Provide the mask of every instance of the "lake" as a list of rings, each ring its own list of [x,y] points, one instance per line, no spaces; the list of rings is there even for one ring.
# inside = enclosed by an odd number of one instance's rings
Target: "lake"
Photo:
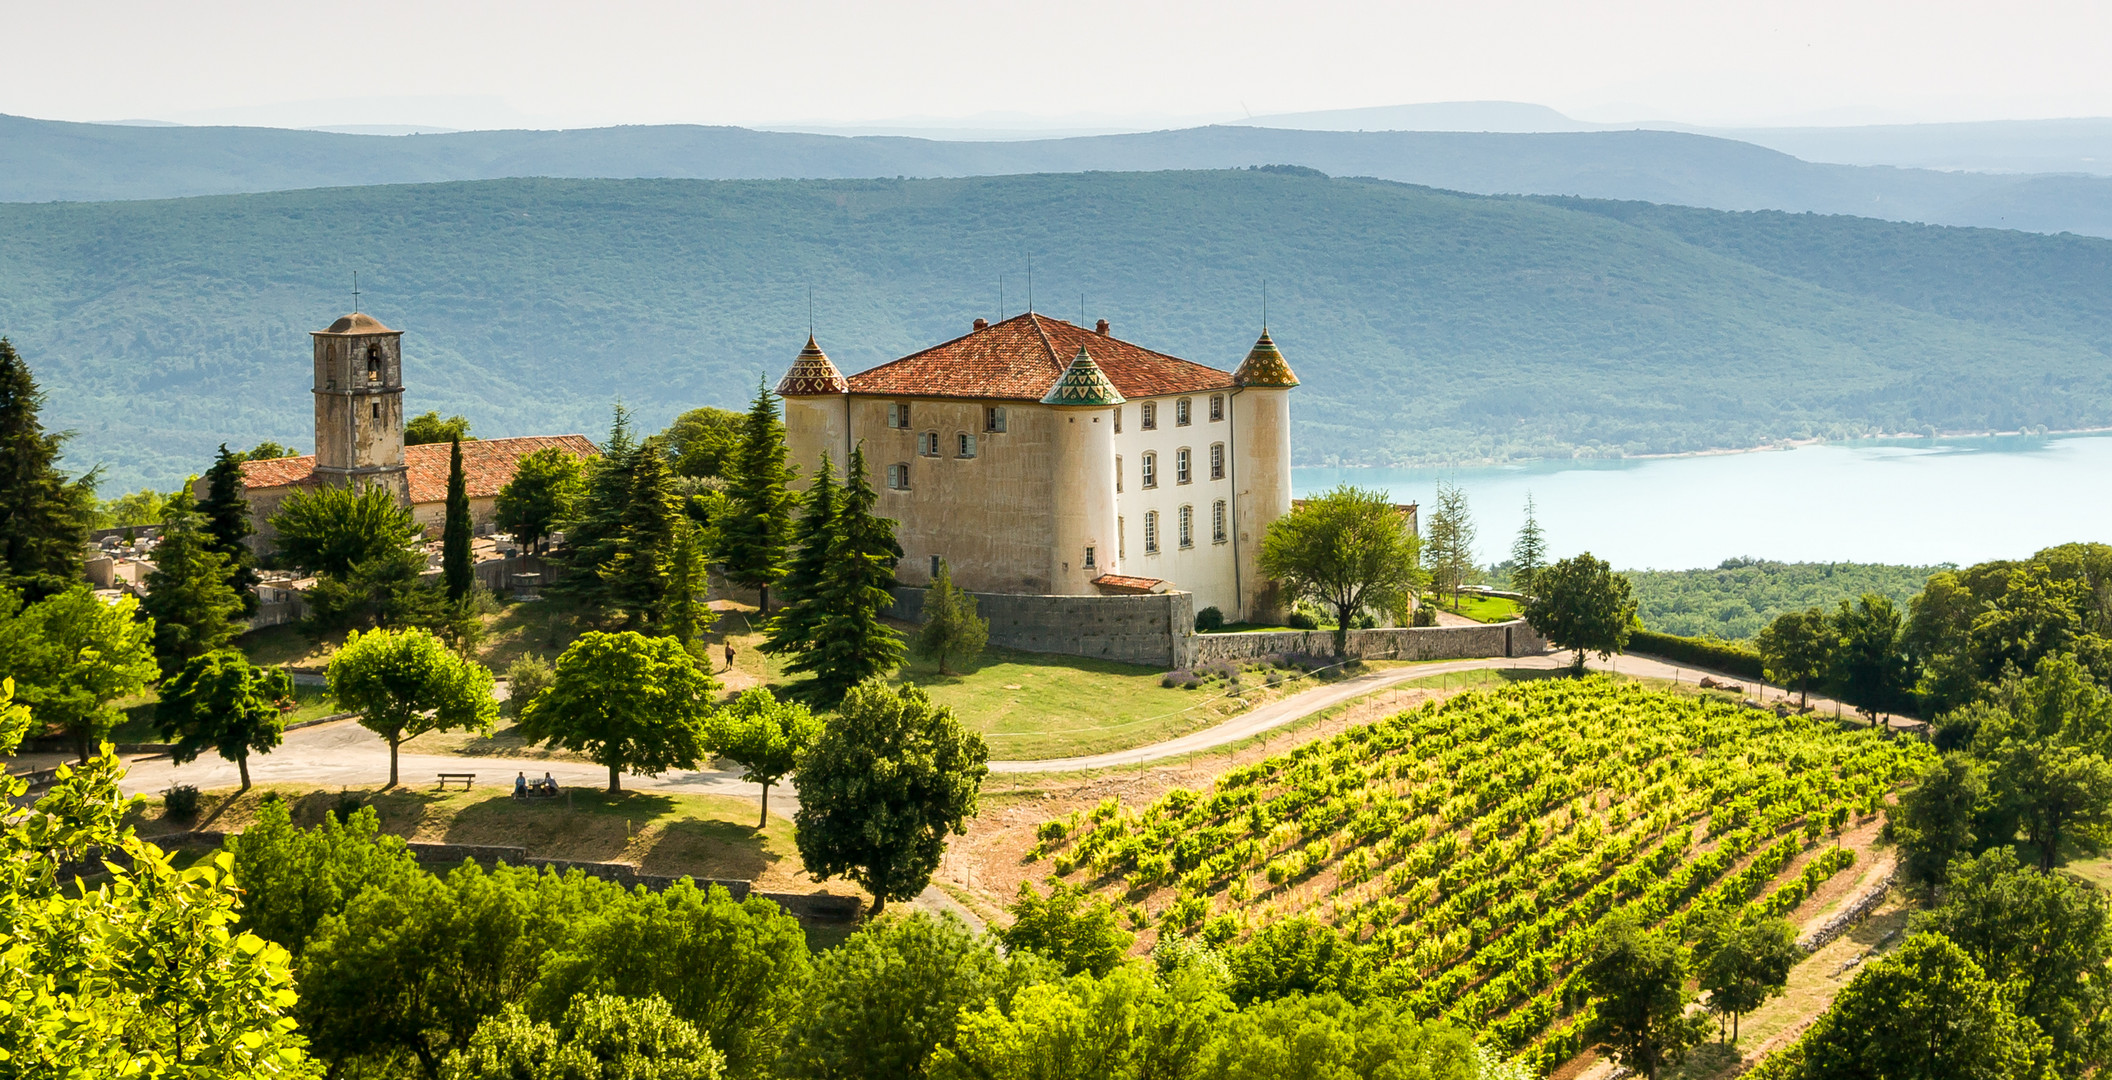
[[[1396,501],[1420,503],[1427,515],[1440,479],[1466,491],[1483,564],[1506,559],[1529,492],[1554,557],[1588,550],[1619,568],[1678,569],[1715,566],[1725,559],[1745,555],[1787,561],[1842,561],[1963,565],[1994,558],[2020,557],[2051,544],[2080,540],[2112,542],[2112,434],[1855,441],[1758,452],[1669,458],[1549,461],[1473,468],[1294,468],[1294,490],[1300,498],[1342,483],[1388,490]]]

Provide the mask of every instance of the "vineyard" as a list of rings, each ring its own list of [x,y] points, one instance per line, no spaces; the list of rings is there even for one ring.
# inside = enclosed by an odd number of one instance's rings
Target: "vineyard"
[[[1207,794],[1176,788],[1140,811],[1110,799],[1092,810],[1042,824],[1031,859],[1052,859],[1054,876],[1119,896],[1132,923],[1222,943],[1302,909],[1369,943],[1385,989],[1423,1018],[1446,1017],[1481,1032],[1485,1044],[1546,1070],[1579,1052],[1581,1018],[1563,1008],[1562,983],[1602,919],[1622,907],[1687,934],[1716,914],[1751,910],[1786,914],[1854,859],[1849,849],[1823,846],[1794,874],[1783,873],[1798,857],[1879,807],[1888,792],[1933,757],[1921,743],[1657,691],[1604,679],[1552,680],[1459,695],[1224,774]]]

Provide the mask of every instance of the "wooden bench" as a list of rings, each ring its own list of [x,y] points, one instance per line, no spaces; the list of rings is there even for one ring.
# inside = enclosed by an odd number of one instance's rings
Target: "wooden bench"
[[[476,774],[472,773],[439,773],[438,777],[440,790],[445,790],[449,783],[459,781],[466,790],[470,788]]]

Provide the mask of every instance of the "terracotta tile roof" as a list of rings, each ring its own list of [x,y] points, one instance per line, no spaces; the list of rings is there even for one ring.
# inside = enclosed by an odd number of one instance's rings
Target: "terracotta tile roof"
[[[1164,583],[1162,579],[1158,579],[1110,574],[1105,574],[1093,580],[1092,584],[1110,592],[1141,594],[1152,593],[1158,590]]]
[[[1078,349],[1084,347],[1116,390],[1126,399],[1227,389],[1235,384],[1230,373],[1160,353],[1037,313],[1028,313],[999,322],[965,336],[849,377],[850,391],[854,394],[986,398],[1041,401],[1069,366]]]
[[[535,436],[478,440],[462,443],[467,495],[473,499],[494,497],[512,477],[521,458],[547,447],[559,447],[581,458],[599,455],[596,446],[581,434],[558,436]],[[405,461],[411,500],[415,504],[444,502],[450,465],[450,443],[433,443],[405,447]],[[314,473],[314,455],[243,463],[245,488],[269,488],[308,483]]]

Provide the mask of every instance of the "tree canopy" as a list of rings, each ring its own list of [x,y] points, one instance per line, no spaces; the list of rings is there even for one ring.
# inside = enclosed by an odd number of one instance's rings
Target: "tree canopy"
[[[1920,933],[1910,936],[1896,951],[1860,971],[1809,1031],[1803,1042],[1803,1075],[1813,1080],[1841,1076],[1864,1076],[1916,1080],[2003,1080],[2040,1075],[2045,1053],[2033,1024],[2016,1016],[2001,988],[1955,943],[1942,934]]]
[[[252,753],[267,754],[282,742],[285,722],[280,703],[293,698],[293,679],[282,669],[257,667],[237,650],[220,650],[191,659],[178,674],[162,687],[154,716],[164,738],[175,742],[170,758],[178,765],[190,762],[209,749],[238,765],[242,791],[251,787],[247,760]]]
[[[742,424],[739,444],[727,477],[730,512],[720,526],[720,556],[727,578],[740,587],[757,590],[762,613],[769,612],[769,591],[785,573],[785,564],[792,537],[792,513],[797,500],[788,488],[797,471],[789,462],[776,396],[761,381]]]
[[[400,551],[423,535],[409,507],[400,505],[387,489],[376,485],[360,491],[348,486],[328,485],[290,493],[270,520],[282,558],[290,564],[315,573],[347,578],[358,565]]]
[[[1119,928],[1116,914],[1106,900],[1069,883],[1057,881],[1045,896],[1023,881],[1011,909],[1013,924],[996,932],[1008,949],[1032,951],[1062,966],[1066,975],[1089,974],[1097,978],[1106,976],[1123,962],[1135,936]]]
[[[768,826],[768,790],[795,769],[800,757],[818,736],[822,725],[803,704],[781,701],[766,689],[754,687],[711,715],[706,724],[706,743],[712,753],[732,761],[744,768],[742,780],[761,785],[761,813],[757,829]]]
[[[1537,576],[1535,593],[1525,606],[1524,616],[1529,625],[1556,647],[1575,651],[1573,671],[1583,673],[1586,652],[1595,652],[1603,659],[1624,649],[1634,621],[1635,607],[1626,578],[1613,572],[1608,564],[1587,552],[1559,561]]]
[[[521,458],[513,476],[497,495],[495,509],[497,526],[513,536],[524,549],[538,548],[560,525],[571,518],[581,489],[581,467],[578,458],[559,447],[546,447]]]
[[[228,646],[243,629],[239,622],[246,605],[234,586],[236,575],[227,556],[218,551],[187,491],[180,491],[169,503],[160,541],[154,551],[154,570],[146,577],[147,595],[140,608],[152,621],[155,652],[164,675],[173,675],[192,659]]]
[[[520,712],[520,732],[526,739],[581,753],[609,770],[609,792],[621,791],[620,776],[624,770],[655,776],[670,768],[694,768],[705,751],[704,723],[719,685],[676,640],[626,631],[617,633],[589,632],[580,637],[557,659],[553,685]]]
[[[460,437],[450,440],[450,459],[442,539],[442,582],[449,601],[459,603],[468,599],[475,584],[472,557],[472,519],[463,468]]]
[[[1332,608],[1336,616],[1335,655],[1346,655],[1347,629],[1360,611],[1368,610],[1398,618],[1406,615],[1424,581],[1419,542],[1390,500],[1379,492],[1340,485],[1319,497],[1311,499],[1271,524],[1262,541],[1259,563],[1261,571],[1281,584],[1292,597],[1309,599]]]
[[[808,643],[787,667],[787,671],[812,675],[809,691],[823,704],[835,703],[856,684],[897,670],[906,650],[901,636],[881,618],[894,605],[895,566],[904,553],[895,538],[896,523],[875,513],[877,494],[869,483],[862,447],[852,453],[832,534],[828,559],[810,602],[818,610]]]
[[[95,472],[71,479],[56,465],[70,434],[46,432],[39,417],[46,400],[25,361],[6,337],[0,337],[0,587],[12,587],[33,601],[66,589],[82,577],[83,551],[95,506]]]
[[[727,478],[741,447],[745,418],[744,413],[706,406],[690,409],[677,416],[662,433],[661,438],[676,474],[687,477],[708,478]]]
[[[494,678],[488,669],[459,657],[425,629],[354,631],[334,656],[327,672],[330,696],[347,708],[360,713],[359,724],[387,739],[390,747],[390,788],[398,784],[398,749],[404,740],[429,731],[469,729],[488,731],[497,716],[497,704],[493,697]]]
[[[254,528],[240,457],[221,443],[214,463],[205,473],[206,493],[197,506],[211,549],[226,557],[230,584],[244,603],[244,614],[254,616],[258,602],[254,590],[258,580],[255,555],[249,544]]]
[[[941,675],[951,674],[947,666],[949,658],[972,659],[981,653],[988,641],[989,623],[977,614],[977,603],[973,595],[955,585],[951,577],[950,566],[941,559],[938,576],[927,589],[922,609],[922,622],[912,640],[912,647],[918,655],[936,660]]]
[[[405,423],[403,437],[405,446],[456,441],[472,441],[475,437],[470,434],[470,423],[464,416],[456,415],[442,419],[436,411],[428,411],[411,418]]]
[[[80,761],[86,762],[119,721],[112,702],[141,692],[161,675],[153,653],[154,622],[139,615],[137,602],[128,595],[106,604],[83,585],[76,586],[25,606],[18,594],[0,585],[0,678],[14,681],[14,700],[31,709],[40,721],[55,726],[71,741]]]

